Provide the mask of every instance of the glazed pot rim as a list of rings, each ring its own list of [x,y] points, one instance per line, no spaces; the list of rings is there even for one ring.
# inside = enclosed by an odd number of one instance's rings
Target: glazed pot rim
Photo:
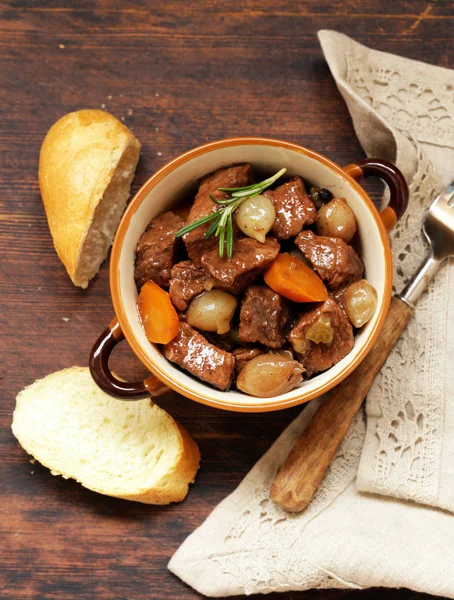
[[[187,151],[167,163],[147,179],[131,200],[122,218],[117,230],[112,249],[110,265],[110,288],[115,313],[127,342],[142,363],[157,377],[170,388],[195,401],[226,410],[252,412],[261,412],[285,409],[314,399],[338,384],[360,364],[372,347],[382,327],[387,314],[391,297],[392,283],[392,256],[387,231],[374,204],[360,184],[335,163],[323,155],[297,144],[279,139],[255,136],[221,139],[203,144]],[[207,393],[205,397],[197,393],[178,380],[170,376],[168,372],[158,367],[137,341],[129,321],[126,309],[123,304],[120,286],[119,264],[123,240],[134,214],[153,188],[179,166],[196,157],[222,148],[248,145],[261,145],[273,147],[279,147],[302,154],[321,163],[347,182],[361,198],[369,210],[378,229],[384,252],[384,292],[378,307],[379,313],[374,326],[358,352],[346,367],[335,376],[310,392],[303,392],[295,398],[279,400],[279,398],[253,398],[251,402],[246,401],[250,397],[246,395],[244,404],[229,401],[229,391],[223,392],[225,398],[222,402],[210,396],[211,387],[205,383]]]

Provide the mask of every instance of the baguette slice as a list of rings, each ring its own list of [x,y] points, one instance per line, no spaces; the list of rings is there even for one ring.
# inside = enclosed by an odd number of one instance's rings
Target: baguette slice
[[[51,469],[52,474],[74,479],[89,489],[106,495],[149,504],[166,504],[183,500],[188,492],[188,484],[193,482],[199,466],[200,455],[197,445],[189,435],[170,415],[147,399],[131,402],[114,399],[99,389],[92,379],[88,368],[73,367],[49,375],[27,387],[17,395],[12,427],[12,431],[24,449],[43,465]]]
[[[51,234],[58,255],[75,285],[86,288],[90,279],[95,276],[106,256],[129,195],[131,183],[139,157],[141,145],[127,127],[110,114],[102,110],[80,110],[66,115],[56,122],[47,133],[41,148],[39,164],[39,184]]]

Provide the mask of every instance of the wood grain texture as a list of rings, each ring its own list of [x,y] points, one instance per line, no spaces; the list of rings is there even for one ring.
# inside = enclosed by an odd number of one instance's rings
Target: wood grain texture
[[[320,484],[344,437],[353,418],[360,408],[372,384],[394,345],[404,330],[413,314],[413,310],[406,304],[397,298],[393,298],[386,320],[375,344],[361,364],[346,379],[325,395],[324,401],[313,417],[310,423],[300,436],[276,475],[271,487],[270,495],[274,502],[290,512],[301,512],[306,508]]]
[[[184,503],[166,508],[148,507],[96,495],[33,464],[14,440],[10,428],[15,396],[26,384],[53,371],[76,364],[85,366],[92,343],[113,317],[108,284],[108,263],[86,292],[73,287],[54,251],[37,186],[38,149],[49,125],[65,113],[81,107],[104,107],[129,125],[144,146],[134,186],[134,191],[160,166],[185,150],[203,142],[229,136],[248,134],[280,137],[315,149],[344,165],[362,156],[347,110],[330,75],[315,34],[319,28],[342,30],[369,46],[448,67],[452,49],[452,2],[397,1],[382,3],[370,0],[300,2],[284,0],[168,1],[133,0],[123,3],[104,0],[11,0],[0,5],[0,288],[2,315],[0,320],[1,388],[0,421],[1,476],[0,535],[0,597],[7,599],[193,599],[201,597],[166,571],[167,561],[183,540],[238,483],[289,422],[299,413],[298,408],[273,414],[249,415],[218,412],[173,394],[160,402],[190,431],[200,445],[203,461],[197,481]],[[425,598],[409,591],[273,593],[269,599],[390,599]],[[146,373],[123,343],[113,356],[113,365],[120,375],[138,378]]]

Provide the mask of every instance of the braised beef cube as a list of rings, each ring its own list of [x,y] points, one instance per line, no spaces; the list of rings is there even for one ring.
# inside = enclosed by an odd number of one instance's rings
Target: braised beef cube
[[[344,312],[333,298],[329,297],[322,305],[303,314],[291,331],[288,338],[297,354],[299,360],[305,368],[307,376],[329,369],[347,355],[352,349],[354,345],[353,329]],[[328,343],[321,341],[317,343],[308,337],[321,340],[330,329],[332,340]]]
[[[228,352],[233,352],[239,345],[230,337],[229,332],[225,334],[218,334],[215,332],[211,332],[203,331],[204,336],[210,343],[219,348]]]
[[[198,192],[189,214],[187,224],[193,222],[219,209],[219,205],[212,201],[209,196],[210,192],[218,201],[229,197],[227,193],[220,192],[218,187],[243,187],[249,185],[253,182],[253,172],[250,164],[242,164],[235,166],[221,169],[205,177],[200,184]],[[213,237],[207,240],[203,238],[210,224],[206,224],[193,230],[185,235],[183,239],[189,256],[194,263],[196,267],[200,267],[202,255],[214,249],[218,244],[218,240]]]
[[[264,353],[263,351],[257,348],[238,348],[232,352],[235,359],[235,370],[237,377],[239,374],[249,361]]]
[[[152,220],[138,242],[136,250],[135,279],[137,287],[140,289],[146,281],[151,280],[163,287],[167,287],[171,276],[171,270],[174,262],[176,245],[177,241],[174,234],[184,225],[184,221],[177,215],[170,211],[158,216]]]
[[[235,360],[232,354],[221,349],[211,344],[198,332],[186,323],[180,323],[178,335],[164,347],[164,356],[170,361],[178,365],[203,381],[208,383],[221,390],[225,390],[230,387],[234,374]]]
[[[198,268],[190,261],[183,261],[178,263],[172,268],[171,275],[169,292],[172,303],[176,308],[182,311],[186,309],[189,302],[192,298],[206,290],[211,289],[213,280],[206,272],[203,268]]]
[[[301,177],[295,177],[274,190],[270,190],[264,193],[273,203],[276,213],[276,218],[273,226],[272,231],[277,238],[284,240],[297,235],[301,232],[304,226],[310,225],[315,221],[316,215],[316,207],[307,195],[304,184]]]
[[[241,305],[240,315],[239,338],[242,342],[260,343],[271,348],[279,348],[283,346],[286,340],[286,327],[289,317],[289,313],[287,305],[284,299],[278,294],[265,285],[254,285],[247,289]]]
[[[351,283],[362,278],[364,273],[364,264],[362,260],[353,248],[340,238],[320,236],[316,235],[310,231],[302,231],[295,240],[296,245],[318,274],[328,285],[332,289],[336,289],[340,286],[347,283]]]
[[[274,261],[278,254],[280,247],[278,242],[273,238],[267,238],[264,244],[261,243],[251,238],[243,238],[234,242],[233,258],[229,259],[225,256],[221,259],[217,248],[206,254],[202,258],[202,263],[203,267],[215,280],[215,287],[220,287],[229,291],[235,294],[241,293],[249,285]]]
[[[333,296],[336,301],[346,315],[347,316],[345,305],[345,293],[348,288],[350,284],[346,284],[338,288],[333,292]]]

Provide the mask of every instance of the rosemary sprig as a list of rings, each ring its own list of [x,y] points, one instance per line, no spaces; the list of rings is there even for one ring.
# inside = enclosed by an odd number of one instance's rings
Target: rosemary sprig
[[[216,211],[200,219],[189,224],[182,228],[176,233],[176,237],[181,237],[193,230],[213,220],[218,218],[217,210]],[[217,223],[216,226],[217,228]]]
[[[271,185],[284,174],[288,170],[285,168],[283,168],[274,175],[269,178],[257,183],[248,186],[236,188],[219,188],[219,190],[224,192],[231,193],[233,198],[247,197],[253,195],[259,194]]]
[[[215,211],[189,224],[182,228],[176,233],[176,237],[181,237],[193,230],[201,226],[211,222],[209,227],[204,235],[204,239],[208,239],[214,235],[219,238],[219,255],[222,259],[226,248],[227,257],[230,259],[233,253],[233,215],[236,210],[246,198],[251,198],[261,193],[270,186],[285,173],[287,169],[283,168],[271,177],[258,183],[243,187],[235,188],[218,188],[221,192],[229,193],[231,197],[223,200],[218,200],[210,193],[209,198],[220,207]]]

